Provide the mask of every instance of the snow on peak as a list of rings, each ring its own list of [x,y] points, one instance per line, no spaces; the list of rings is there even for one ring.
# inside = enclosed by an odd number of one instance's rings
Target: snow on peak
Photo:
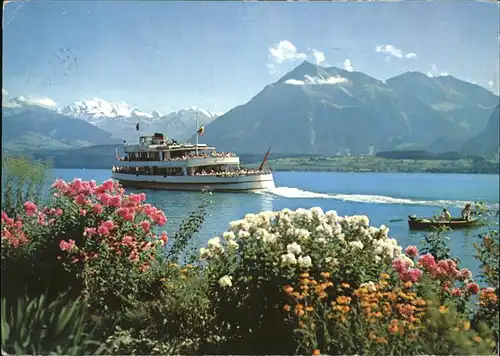
[[[209,110],[199,108],[195,106],[192,106],[189,110],[190,110],[201,113],[209,118],[215,118],[221,115],[219,115]]]
[[[80,117],[90,117],[94,118],[107,117],[131,117],[152,118],[152,115],[138,110],[137,108],[129,105],[124,102],[112,103],[99,98],[95,98],[90,100],[80,100],[64,107],[61,111],[62,113]]]

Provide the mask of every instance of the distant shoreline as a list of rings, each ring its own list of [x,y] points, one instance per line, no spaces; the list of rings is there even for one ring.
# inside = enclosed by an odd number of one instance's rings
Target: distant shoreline
[[[334,168],[319,167],[315,168],[311,167],[306,168],[292,167],[279,167],[265,166],[276,172],[314,172],[337,173],[416,173],[439,174],[468,174],[491,175],[498,175],[500,172],[479,172],[458,170],[454,171],[450,170],[436,171],[414,170],[381,170],[355,169],[345,170]],[[109,170],[111,173],[111,167],[95,166],[86,167],[76,166],[61,166],[57,165],[52,167],[55,169],[78,169],[82,170],[87,169]],[[251,167],[251,165],[242,165],[245,166]]]

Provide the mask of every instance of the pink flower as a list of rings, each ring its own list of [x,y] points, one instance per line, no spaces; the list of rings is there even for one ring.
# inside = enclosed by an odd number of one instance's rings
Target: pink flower
[[[411,258],[416,257],[418,255],[418,251],[417,247],[412,245],[413,246],[408,246],[405,251],[406,255]]]
[[[467,286],[468,291],[472,294],[476,294],[478,293],[480,289],[478,285],[479,284],[472,282],[474,283],[469,283]]]
[[[104,221],[98,228],[98,233],[103,236],[108,236],[113,228],[115,228],[115,225],[113,221],[109,220],[108,221]]]
[[[422,266],[428,269],[433,267],[437,264],[433,255],[429,253],[426,253],[428,254],[423,255],[419,258],[418,263]]]
[[[84,236],[86,236],[90,238],[97,233],[97,229],[93,227],[86,227],[84,231]]]
[[[407,266],[401,259],[397,259],[392,262],[392,267],[400,274],[402,274],[406,272],[408,267]]]
[[[133,245],[134,238],[130,236],[127,235],[122,238],[122,244],[126,246],[130,246]]]
[[[80,213],[79,211],[80,216],[86,216],[87,212],[85,209],[80,209]]]
[[[141,228],[147,233],[150,231],[150,222],[146,220],[145,220],[140,223]]]
[[[99,215],[102,214],[103,210],[103,209],[102,205],[98,204],[95,204],[92,208],[92,209],[94,213]]]
[[[464,268],[460,270],[460,280],[464,280],[469,279],[472,277],[472,272],[469,270],[465,268]]]
[[[63,240],[60,241],[59,246],[62,251],[68,251],[72,249],[75,245],[75,241],[70,239],[68,242],[67,242]]]
[[[422,270],[421,270],[417,268],[412,268],[408,270],[408,274],[411,282],[415,283],[419,281],[422,275]]]
[[[120,196],[112,196],[109,202],[109,206],[114,207],[119,207],[121,205],[122,201]]]
[[[160,239],[163,243],[164,244],[166,244],[168,241],[168,237],[166,232],[162,232]]]
[[[111,200],[111,196],[110,195],[106,193],[101,193],[98,198],[104,206],[109,206],[110,200]]]
[[[58,216],[62,216],[63,214],[63,210],[61,208],[57,208],[55,212],[56,215]]]
[[[37,205],[30,201],[26,201],[28,202],[25,202],[24,206],[26,213],[28,216],[32,216],[36,213],[38,208],[37,209]]]
[[[458,288],[453,288],[452,293],[451,291],[452,296],[458,296],[458,297],[462,296],[462,293],[460,289]]]

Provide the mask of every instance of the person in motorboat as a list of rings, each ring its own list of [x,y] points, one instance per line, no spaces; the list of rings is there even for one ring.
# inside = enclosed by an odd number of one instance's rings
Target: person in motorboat
[[[472,213],[471,204],[466,204],[464,208],[461,212],[461,215],[462,219],[469,221],[471,219]]]
[[[449,221],[450,221],[452,217],[451,216],[450,212],[445,208],[444,208],[441,215],[440,216],[440,220]]]

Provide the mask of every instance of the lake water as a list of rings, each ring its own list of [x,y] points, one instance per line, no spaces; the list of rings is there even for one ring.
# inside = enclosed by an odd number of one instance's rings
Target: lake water
[[[198,237],[200,246],[208,240],[226,230],[230,221],[241,218],[247,213],[255,213],[266,210],[273,210],[320,207],[324,210],[336,210],[339,215],[348,215],[361,214],[369,216],[372,225],[378,226],[384,224],[390,228],[390,236],[396,238],[403,247],[412,244],[419,246],[423,237],[422,233],[409,231],[406,219],[408,215],[431,216],[439,213],[443,207],[447,207],[454,216],[458,216],[465,202],[482,201],[492,207],[499,208],[499,175],[392,173],[346,173],[314,172],[274,172],[276,189],[259,193],[214,193],[211,197],[210,213]],[[199,205],[201,193],[147,190],[148,202],[164,210],[168,220],[165,229],[172,237],[183,218]],[[472,243],[479,230],[469,236],[463,231],[452,232],[449,243],[453,253],[461,259],[464,266],[477,272],[477,261],[472,257],[474,253]],[[56,169],[52,171],[53,177],[68,180],[78,177],[86,180],[95,179],[98,183],[110,178],[110,170],[90,170]],[[403,221],[389,222],[396,219]]]

